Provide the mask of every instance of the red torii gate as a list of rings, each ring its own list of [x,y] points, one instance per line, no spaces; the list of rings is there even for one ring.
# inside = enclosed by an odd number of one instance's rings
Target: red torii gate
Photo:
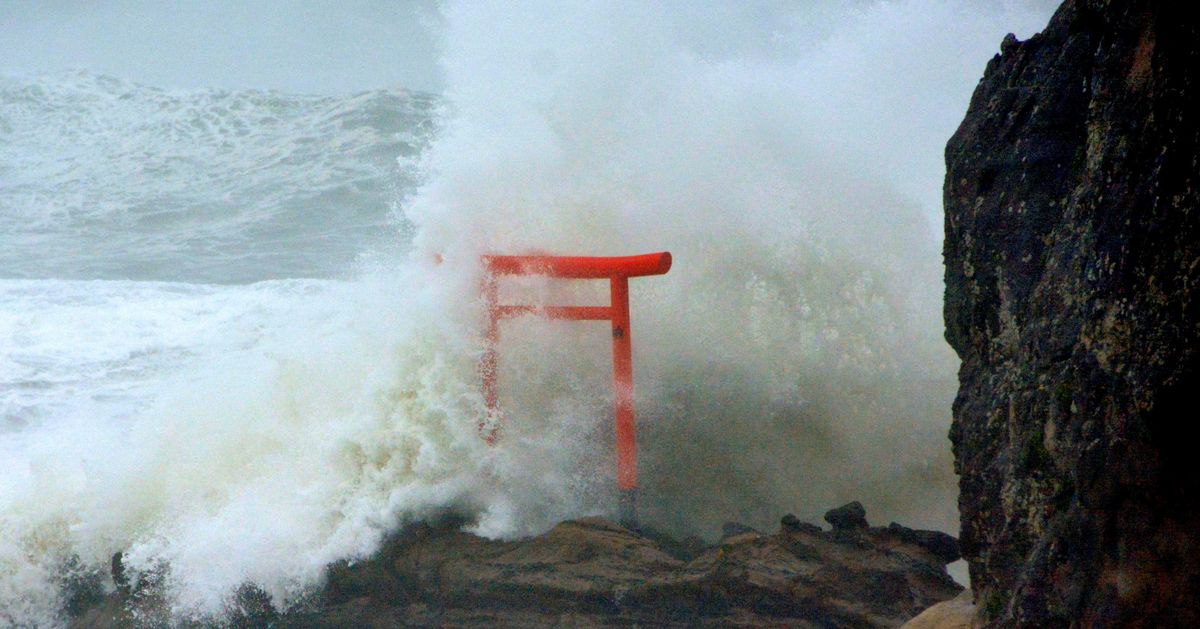
[[[497,383],[497,348],[502,320],[529,314],[564,320],[611,320],[613,343],[613,376],[618,485],[620,490],[620,518],[623,523],[636,525],[636,500],[637,478],[635,416],[633,397],[632,355],[628,285],[628,278],[666,274],[673,263],[669,252],[649,254],[619,257],[596,257],[529,255],[518,256],[498,255],[481,256],[485,273],[482,290],[488,314],[484,352],[479,363],[489,421],[480,424],[480,430],[490,445],[496,441],[500,413]],[[544,306],[499,304],[498,275],[541,276],[566,279],[610,279],[610,306]]]

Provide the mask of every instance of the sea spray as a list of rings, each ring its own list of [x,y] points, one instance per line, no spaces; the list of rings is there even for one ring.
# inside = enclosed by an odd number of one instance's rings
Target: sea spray
[[[669,5],[562,3],[518,10],[500,2],[449,6],[446,62],[449,96],[458,114],[428,154],[432,177],[405,211],[417,226],[417,251],[468,261],[483,253],[628,254],[670,249],[676,262],[669,276],[631,281],[644,518],[679,533],[709,534],[730,517],[765,527],[787,510],[814,519],[831,504],[862,498],[878,516],[954,530],[954,486],[945,434],[956,360],[942,341],[936,225],[942,139],[948,136],[973,82],[977,64],[959,64],[961,51],[991,52],[1000,29],[1035,23],[1028,8],[1013,3],[982,11],[946,1],[913,2],[683,11]],[[502,372],[515,422],[542,422],[570,399],[594,400],[606,391],[607,356],[596,328],[523,324],[504,331]],[[600,433],[589,433],[591,448],[612,448]],[[596,422],[608,422],[604,407],[595,406]]]

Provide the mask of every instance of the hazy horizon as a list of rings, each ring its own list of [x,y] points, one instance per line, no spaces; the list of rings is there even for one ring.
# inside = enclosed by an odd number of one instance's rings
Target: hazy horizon
[[[103,3],[17,1],[0,5],[0,74],[31,74],[80,69],[163,88],[271,89],[296,93],[329,94],[395,87],[434,93],[443,90],[443,74],[438,64],[440,17],[435,0],[374,0],[266,2],[227,0],[171,4],[141,0],[119,0]]]

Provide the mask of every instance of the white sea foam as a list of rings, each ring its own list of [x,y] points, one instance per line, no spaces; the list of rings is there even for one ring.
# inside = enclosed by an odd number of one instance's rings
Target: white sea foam
[[[217,345],[183,368],[160,374],[151,404],[129,417],[69,414],[6,437],[0,487],[1,600],[17,608],[15,618],[30,619],[49,590],[47,582],[73,552],[87,565],[102,565],[112,553],[123,549],[135,571],[167,563],[179,611],[218,609],[230,589],[247,580],[261,583],[281,601],[317,578],[328,561],[367,554],[383,533],[403,519],[470,500],[470,489],[482,486],[490,456],[474,431],[480,395],[473,381],[473,337],[460,327],[468,312],[447,314],[430,307],[456,286],[454,282],[431,283],[408,273],[294,291],[292,285],[210,289],[205,304],[219,311],[209,321],[222,323],[188,337],[187,325],[137,339],[155,346],[154,339]],[[132,303],[135,310],[169,310],[171,298],[158,294]],[[119,317],[97,318],[97,324],[122,323]]]
[[[954,530],[953,482],[946,439],[955,362],[941,339],[936,219],[942,142],[952,131],[982,65],[1007,30],[1027,33],[1045,21],[1046,6],[909,0],[758,8],[554,2],[540,7],[474,2],[447,7],[446,66],[454,114],[426,155],[427,183],[418,190],[388,191],[417,230],[411,255],[384,251],[352,279],[213,284],[275,277],[344,276],[346,253],[329,254],[319,240],[344,218],[363,228],[343,236],[354,254],[381,248],[373,233],[403,240],[385,201],[371,211],[361,200],[380,197],[377,151],[404,152],[361,123],[380,95],[325,100],[269,94],[165,93],[83,76],[70,79],[101,95],[73,98],[55,126],[38,127],[16,102],[52,109],[63,80],[1,89],[0,132],[27,149],[50,137],[66,158],[0,148],[0,216],[18,227],[3,237],[27,253],[3,258],[1,282],[0,286],[0,624],[39,626],[60,622],[58,582],[70,557],[100,569],[119,550],[135,572],[166,565],[178,613],[217,612],[235,586],[254,581],[282,603],[318,581],[325,562],[370,553],[387,529],[448,507],[475,515],[481,533],[508,537],[540,530],[564,517],[613,508],[607,341],[602,325],[523,321],[505,323],[500,377],[507,422],[499,447],[487,448],[475,433],[482,406],[474,365],[480,349],[477,256],[487,251],[619,254],[671,249],[676,265],[669,275],[632,281],[644,518],[676,532],[709,534],[729,517],[765,527],[786,510],[810,519],[842,500],[863,499],[871,517]],[[524,281],[509,296],[552,301],[603,299],[602,287],[566,288]],[[318,216],[302,191],[349,180],[367,192],[338,196]],[[420,122],[384,107],[382,127]],[[165,229],[154,227],[159,198],[169,199]],[[35,260],[38,247],[69,262]],[[142,150],[167,170],[146,169]],[[127,276],[181,281],[133,282]]]

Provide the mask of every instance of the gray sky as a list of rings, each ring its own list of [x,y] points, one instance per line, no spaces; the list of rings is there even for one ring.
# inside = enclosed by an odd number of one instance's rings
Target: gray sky
[[[193,1],[111,0],[103,2],[60,0],[0,0],[0,74],[23,74],[79,68],[162,87],[271,88],[294,92],[333,93],[396,86],[425,91],[440,91],[442,82],[438,59],[436,0],[213,0]]]

